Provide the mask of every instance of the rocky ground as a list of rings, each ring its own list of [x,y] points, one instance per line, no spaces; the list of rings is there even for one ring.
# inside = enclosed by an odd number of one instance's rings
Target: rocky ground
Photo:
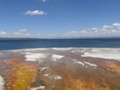
[[[0,90],[120,90],[120,50],[119,48],[115,49],[111,48],[82,48],[47,48],[49,49],[44,48],[40,48],[38,49],[26,49],[6,51],[1,51],[0,54]]]

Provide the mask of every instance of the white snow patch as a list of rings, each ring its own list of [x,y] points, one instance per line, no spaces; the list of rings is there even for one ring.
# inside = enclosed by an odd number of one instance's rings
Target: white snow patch
[[[110,59],[119,60],[120,62],[120,49],[93,49],[90,51],[86,52],[81,56],[84,57],[90,57],[97,58]]]
[[[91,66],[98,67],[96,66],[98,65],[94,64],[88,62],[84,62],[84,63],[89,65]]]
[[[4,83],[5,85],[4,79],[1,75],[0,78],[0,90],[4,90]]]
[[[84,63],[80,61],[73,59],[73,63],[76,64],[80,64],[84,66]]]
[[[30,90],[34,90],[45,89],[45,86],[39,86],[41,87],[30,88]]]
[[[52,57],[52,60],[55,61],[58,59],[61,59],[65,56],[59,55],[54,54]]]
[[[45,54],[41,53],[33,53],[27,52],[25,56],[26,57],[26,61],[35,61],[41,59],[43,59],[47,57]]]

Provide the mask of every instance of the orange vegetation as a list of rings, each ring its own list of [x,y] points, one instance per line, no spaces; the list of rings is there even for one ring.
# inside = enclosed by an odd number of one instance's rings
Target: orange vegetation
[[[8,72],[7,75],[6,74],[8,80],[7,85],[7,90],[27,90],[32,82],[32,80],[36,77],[38,69],[38,66],[35,64],[31,64],[27,62],[19,62],[19,57],[17,57],[13,59],[6,64],[8,64],[13,66],[14,68],[15,66],[15,70]]]

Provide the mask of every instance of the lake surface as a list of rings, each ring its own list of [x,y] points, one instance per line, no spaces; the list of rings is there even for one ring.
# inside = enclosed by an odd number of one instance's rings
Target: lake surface
[[[120,38],[111,38],[107,39],[1,39],[0,42],[0,50],[7,50],[18,49],[33,48],[48,48],[59,47],[63,47],[61,48],[66,47],[88,47],[103,48],[120,48]]]

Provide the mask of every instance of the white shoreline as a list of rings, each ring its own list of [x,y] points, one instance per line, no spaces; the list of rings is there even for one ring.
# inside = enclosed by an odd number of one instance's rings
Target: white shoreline
[[[19,51],[26,50],[24,51],[29,50],[46,50],[50,49],[55,50],[61,50],[59,49],[64,50],[66,49],[66,50],[79,49],[105,49],[116,50],[120,50],[120,48],[95,48],[91,47],[93,48],[89,47],[65,47],[67,48],[63,47],[56,47],[58,48],[54,47],[56,48],[30,48],[20,49],[6,50],[0,50],[3,51]]]
[[[70,47],[67,47],[69,48],[35,48],[21,49],[11,50],[7,50],[5,51],[19,52],[26,52],[30,51],[28,52],[36,51],[40,51],[38,50],[42,51],[46,50],[50,50],[57,51],[55,50],[60,51],[70,51],[71,53],[76,52],[81,54],[82,52],[82,55],[80,56],[84,57],[88,57],[99,58],[112,60],[116,60],[120,61],[120,48],[80,48],[82,47],[78,48],[72,47],[74,48]]]
[[[120,61],[120,49],[110,49],[106,48],[108,49],[91,49],[91,50],[84,53],[82,53],[84,54],[80,56],[85,57],[99,58],[112,60],[116,60]]]

